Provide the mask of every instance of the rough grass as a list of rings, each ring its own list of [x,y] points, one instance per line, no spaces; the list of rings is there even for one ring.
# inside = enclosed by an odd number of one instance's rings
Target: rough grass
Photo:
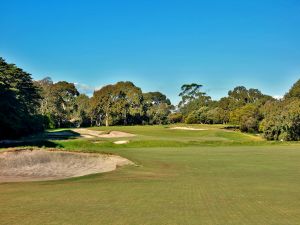
[[[227,132],[215,127],[207,131],[193,131],[169,130],[163,127],[119,127],[115,129],[140,135],[129,139],[132,141],[127,145],[113,145],[110,140],[103,143],[95,144],[89,140],[75,140],[57,141],[64,148],[71,151],[106,152],[118,154],[135,162],[139,166],[128,166],[109,173],[58,181],[0,184],[0,224],[74,224],[153,225],[161,224],[168,225],[185,224],[190,225],[197,224],[212,225],[216,224],[237,225],[277,224],[292,225],[300,224],[300,145],[296,143],[290,144],[268,143],[258,137],[234,132]],[[153,146],[149,144],[155,142]]]

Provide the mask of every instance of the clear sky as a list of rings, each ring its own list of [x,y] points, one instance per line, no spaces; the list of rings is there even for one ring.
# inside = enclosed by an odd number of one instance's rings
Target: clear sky
[[[34,79],[41,79],[48,75],[55,81],[64,80],[76,83],[81,89],[91,93],[93,89],[122,80],[130,80],[145,91],[160,91],[166,94],[175,104],[178,100],[178,93],[183,83],[196,82],[204,85],[204,90],[215,99],[228,95],[227,91],[238,85],[257,88],[270,95],[283,95],[300,76],[300,0],[294,0],[194,0],[118,0],[79,1],[73,0],[47,0],[6,1],[2,0],[0,6],[0,56],[24,69],[33,75]]]

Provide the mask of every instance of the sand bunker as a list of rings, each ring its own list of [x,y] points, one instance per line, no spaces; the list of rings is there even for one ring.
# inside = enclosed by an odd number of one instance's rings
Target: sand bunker
[[[121,141],[116,141],[112,143],[119,145],[124,144],[130,143],[129,142],[129,140],[119,140]]]
[[[8,151],[0,153],[0,182],[32,181],[49,180],[55,180],[74,177],[82,176],[90,174],[101,173],[115,170],[119,166],[133,164],[132,162],[119,156],[112,155],[81,153],[75,153],[59,151],[33,150],[18,150],[16,151]]]
[[[132,137],[136,135],[124,132],[116,131],[113,131],[109,132],[110,133],[100,135],[100,137],[105,138],[112,138],[127,137]]]
[[[177,130],[188,130],[199,131],[208,130],[206,129],[197,128],[185,127],[172,127],[168,129]]]
[[[73,131],[79,133],[81,137],[88,138],[112,138],[127,137],[131,137],[135,136],[134,134],[126,133],[127,132],[116,131],[112,131],[105,133],[107,132],[102,131],[98,131],[86,129],[78,128],[80,129],[73,129]]]

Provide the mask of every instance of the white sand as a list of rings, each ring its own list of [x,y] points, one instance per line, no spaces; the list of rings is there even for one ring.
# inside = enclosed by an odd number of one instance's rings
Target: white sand
[[[129,143],[129,140],[122,140],[113,142],[115,144],[122,145],[120,144],[125,144]]]
[[[119,156],[112,155],[81,153],[76,153],[60,151],[32,150],[18,150],[16,151],[8,151],[0,153],[0,182],[34,181],[45,180],[55,180],[74,177],[82,176],[90,174],[101,173],[115,170],[119,166],[133,164],[132,162]]]
[[[111,131],[108,133],[103,132],[105,131],[98,131],[81,128],[77,129],[71,129],[75,132],[79,133],[81,137],[88,138],[112,138],[127,137],[131,137],[135,136],[134,134],[126,133],[127,132],[115,131]]]
[[[188,130],[199,131],[203,131],[208,129],[195,128],[187,127],[172,127],[168,129],[177,130]]]

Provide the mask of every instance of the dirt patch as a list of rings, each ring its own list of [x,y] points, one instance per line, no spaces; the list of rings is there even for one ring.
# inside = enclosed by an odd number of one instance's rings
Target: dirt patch
[[[131,137],[135,136],[134,134],[126,133],[127,132],[115,131],[108,131],[110,132],[100,131],[91,130],[87,129],[80,128],[78,129],[73,129],[73,131],[79,133],[81,137],[88,138],[112,138],[127,137]]]
[[[112,143],[119,145],[124,144],[128,144],[129,142],[129,140],[119,140],[121,141],[116,141]]]
[[[177,130],[188,130],[199,131],[203,131],[208,129],[197,128],[185,127],[172,127],[168,129]]]
[[[91,174],[107,172],[115,170],[119,166],[134,164],[130,161],[117,155],[96,154],[84,153],[76,153],[52,150],[51,151],[41,150],[17,150],[12,151],[0,152],[0,182],[34,181],[49,180],[55,180],[82,176]]]

